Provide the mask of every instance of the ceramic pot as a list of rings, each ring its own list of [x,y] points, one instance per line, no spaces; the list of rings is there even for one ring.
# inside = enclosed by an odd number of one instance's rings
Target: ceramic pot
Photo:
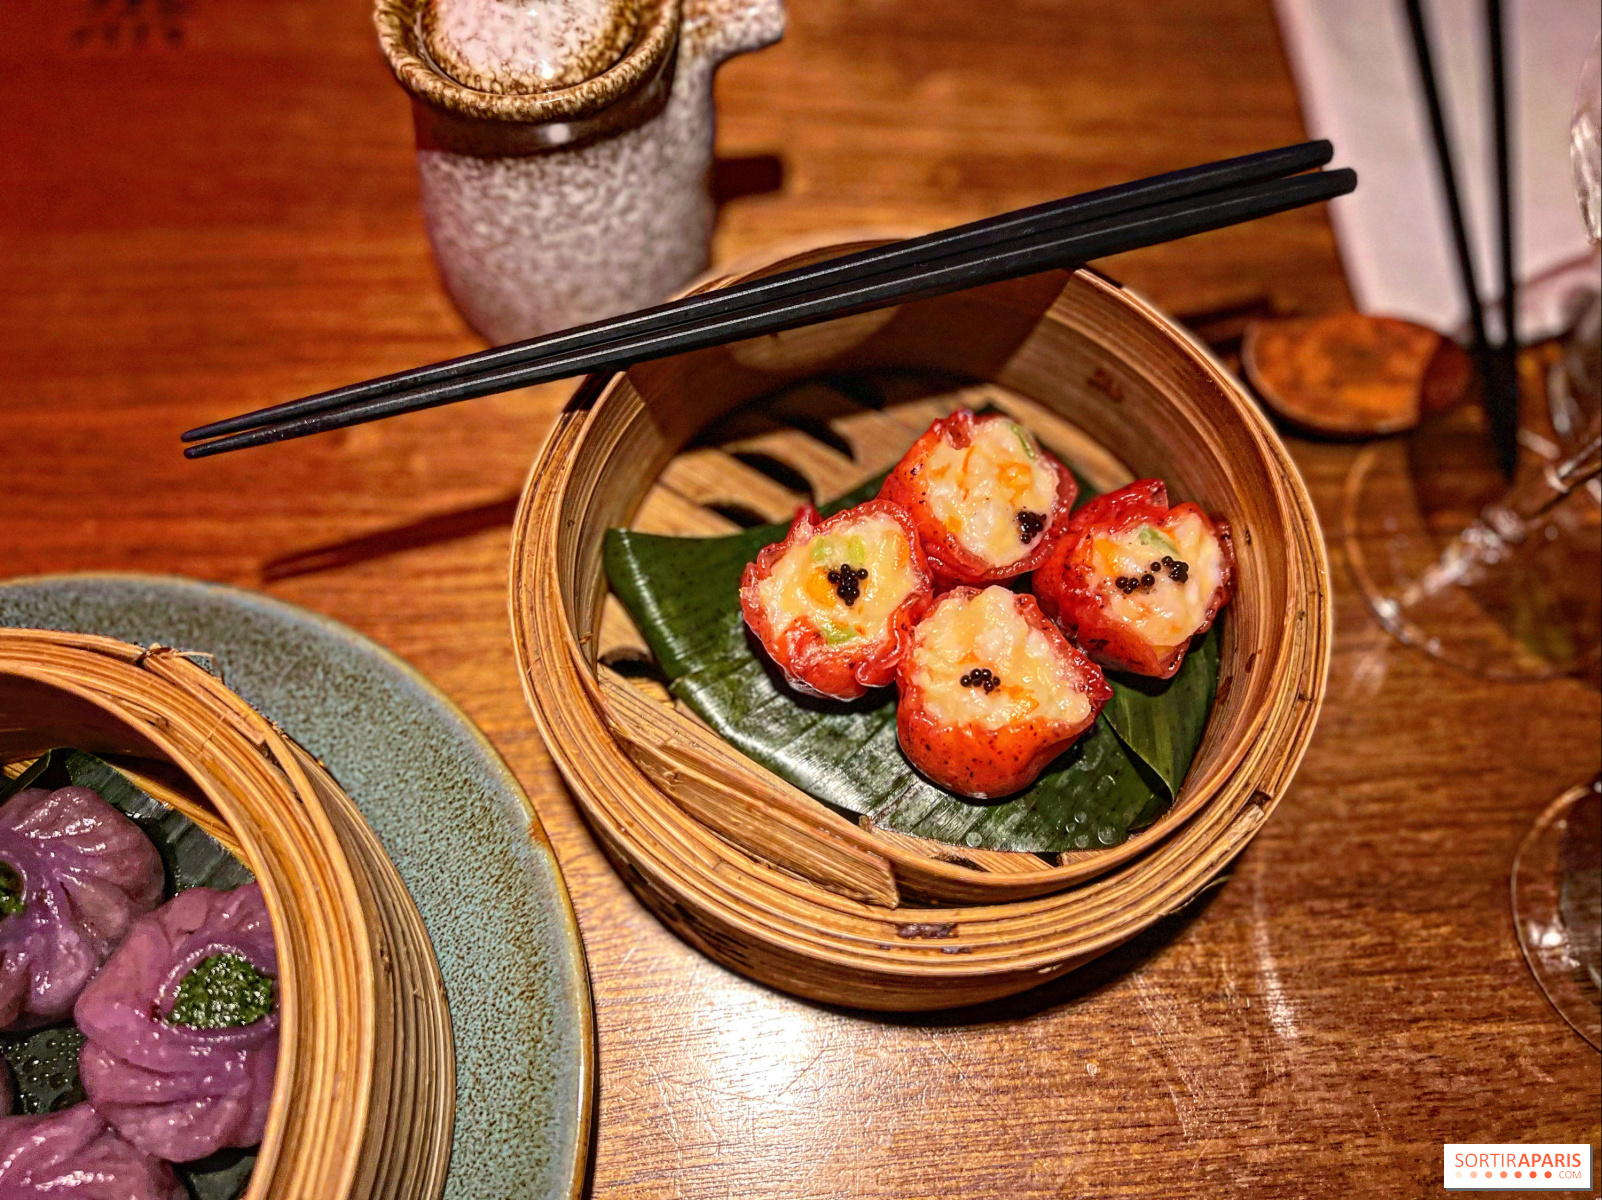
[[[470,325],[493,344],[514,341],[664,300],[707,266],[714,210],[709,185],[714,136],[713,75],[722,61],[775,42],[783,33],[783,0],[376,0],[375,23],[393,71],[412,99],[425,222],[444,284]]]

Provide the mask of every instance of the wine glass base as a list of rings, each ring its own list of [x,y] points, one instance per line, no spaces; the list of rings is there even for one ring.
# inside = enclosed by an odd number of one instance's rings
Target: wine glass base
[[[1342,517],[1342,543],[1350,569],[1375,619],[1393,637],[1448,665],[1484,678],[1511,681],[1539,680],[1577,673],[1587,674],[1602,655],[1594,581],[1601,570],[1595,501],[1585,494],[1570,498],[1514,543],[1501,541],[1477,516],[1506,486],[1497,472],[1474,460],[1469,447],[1484,443],[1472,410],[1460,410],[1414,436],[1372,443],[1361,449],[1347,476]]]
[[[1596,781],[1569,789],[1549,805],[1526,836],[1514,864],[1511,883],[1514,924],[1523,954],[1539,985],[1560,1015],[1594,1048],[1602,1049],[1602,977],[1599,973],[1599,928],[1602,924],[1601,866],[1598,845],[1602,795]]]

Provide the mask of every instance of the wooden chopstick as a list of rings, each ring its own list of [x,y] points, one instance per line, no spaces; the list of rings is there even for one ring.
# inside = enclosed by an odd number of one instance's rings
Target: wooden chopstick
[[[1343,169],[1239,185],[1036,233],[844,282],[836,282],[790,297],[742,309],[710,319],[609,342],[595,348],[436,383],[300,416],[188,447],[184,454],[195,458],[298,437],[589,372],[621,369],[633,364],[1055,268],[1076,267],[1094,259],[1246,221],[1346,194],[1356,186],[1356,173]]]
[[[589,349],[603,344],[719,317],[761,304],[770,304],[831,284],[841,284],[940,257],[989,246],[1148,205],[1174,201],[1223,188],[1283,177],[1326,165],[1334,153],[1329,141],[1313,141],[1192,167],[1040,204],[948,229],[511,344],[357,383],[201,426],[181,434],[184,442],[218,437],[340,407],[356,402]]]

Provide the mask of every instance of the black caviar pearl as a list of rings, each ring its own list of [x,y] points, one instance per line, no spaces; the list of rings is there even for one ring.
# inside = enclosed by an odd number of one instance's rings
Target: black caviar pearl
[[[1148,589],[1154,586],[1155,580],[1155,576],[1149,572],[1142,575],[1140,582],[1141,587]]]
[[[866,580],[869,574],[866,568],[854,568],[846,563],[827,572],[827,578],[834,588],[838,597],[848,607],[852,606],[861,595],[861,582]]]
[[[981,667],[971,670],[962,676],[959,681],[962,687],[980,687],[988,694],[1000,686],[1001,680],[988,668]]]
[[[1020,542],[1027,543],[1031,541],[1045,528],[1047,520],[1046,514],[1034,512],[1029,510],[1021,510],[1014,516],[1020,531]]]

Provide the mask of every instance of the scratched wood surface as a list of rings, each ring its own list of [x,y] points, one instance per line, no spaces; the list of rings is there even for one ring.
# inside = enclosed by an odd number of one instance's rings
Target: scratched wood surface
[[[1500,688],[1454,675],[1390,643],[1364,613],[1336,553],[1338,642],[1322,727],[1294,788],[1226,882],[1190,910],[1051,988],[979,1011],[889,1020],[804,1005],[723,972],[677,941],[637,904],[595,849],[540,744],[520,697],[505,615],[509,503],[566,387],[547,387],[235,457],[185,463],[175,432],[205,419],[475,347],[435,281],[418,214],[407,109],[381,63],[361,0],[63,0],[8,10],[0,61],[0,444],[5,450],[0,575],[92,569],[160,570],[258,587],[351,624],[427,671],[481,724],[531,792],[568,874],[595,977],[601,1072],[593,1193],[648,1198],[1429,1195],[1438,1187],[1442,1141],[1598,1141],[1599,1059],[1551,1011],[1522,964],[1510,923],[1507,874],[1520,837],[1550,797],[1598,768],[1599,693],[1580,681]],[[934,226],[1145,173],[1298,139],[1301,121],[1267,1],[794,0],[785,43],[727,68],[720,82],[720,258],[820,227]],[[1306,211],[1102,264],[1178,313],[1331,311],[1349,305],[1325,216]],[[1329,529],[1352,449],[1292,442]]]

